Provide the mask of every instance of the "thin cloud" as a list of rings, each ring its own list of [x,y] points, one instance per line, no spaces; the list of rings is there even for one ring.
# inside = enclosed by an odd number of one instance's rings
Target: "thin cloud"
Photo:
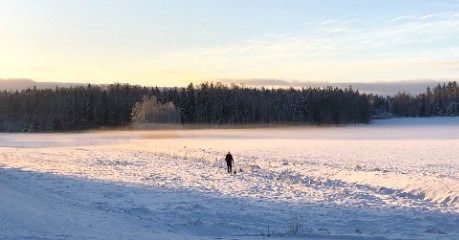
[[[335,25],[326,27],[326,29],[318,28],[305,33],[297,32],[284,33],[276,35],[263,36],[258,39],[250,39],[246,41],[204,48],[198,48],[169,54],[167,58],[173,61],[180,59],[213,60],[224,57],[229,60],[235,58],[247,60],[245,61],[256,60],[261,61],[270,59],[275,60],[287,60],[296,59],[304,61],[306,59],[328,58],[362,50],[369,49],[373,52],[378,49],[382,49],[389,46],[397,46],[420,43],[430,43],[444,39],[448,39],[459,31],[459,21],[455,20],[440,19],[432,21],[428,21],[408,22],[396,25],[385,26],[375,29],[369,29],[355,28],[351,26],[341,27]],[[339,38],[325,34],[335,34],[340,33]],[[386,56],[391,52],[381,52]],[[335,22],[335,20],[329,20],[324,22]]]
[[[440,60],[457,59],[459,52],[457,48],[440,45],[435,48],[426,48],[415,50],[409,46],[416,44],[428,44],[432,46],[444,40],[458,39],[459,29],[459,19],[451,18],[446,15],[437,13],[428,21],[402,21],[396,24],[390,24],[385,19],[373,24],[380,25],[376,28],[369,28],[366,24],[362,25],[357,22],[343,27],[341,23],[319,26],[303,31],[297,31],[266,34],[259,37],[242,41],[208,47],[186,49],[154,58],[147,65],[169,70],[173,66],[178,69],[193,69],[196,79],[244,78],[251,79],[247,84],[274,86],[303,86],[294,82],[279,81],[278,79],[308,79],[334,81],[365,81],[375,76],[382,76],[386,79],[407,78],[417,76],[435,77],[451,77],[453,73],[451,69],[457,68],[457,64],[446,66],[446,63],[427,65],[429,61],[436,59]],[[190,74],[182,73],[183,77],[190,79]]]
[[[289,86],[296,87],[297,85],[285,80],[275,79],[246,79],[242,80],[223,80],[223,82],[228,83],[233,83],[244,84],[250,86],[261,87],[266,86],[270,87],[271,86],[276,86],[285,87]]]
[[[322,22],[321,21],[320,25],[327,25],[337,23],[337,21],[335,20],[327,20]]]
[[[415,65],[426,67],[438,69],[438,68],[451,69],[455,69],[459,68],[459,61],[426,61],[422,62],[418,62],[412,63],[410,64]]]
[[[421,20],[425,20],[433,17],[433,15],[426,15],[419,18]]]
[[[357,33],[360,31],[355,29],[343,27],[338,27],[340,28],[334,28],[330,29],[330,32],[333,33]]]
[[[414,16],[412,15],[406,15],[404,16],[400,16],[395,18],[390,21],[392,22],[396,22],[404,20],[413,19],[414,19]]]
[[[168,69],[164,69],[159,71],[164,74],[184,74],[188,72],[184,70],[174,70]]]
[[[394,45],[420,43],[430,43],[444,39],[454,38],[459,30],[459,21],[455,19],[440,18],[430,21],[411,21],[395,25],[385,27],[372,31],[367,32],[368,34],[368,38],[374,40],[374,42],[379,42],[375,40],[387,41],[386,43]]]

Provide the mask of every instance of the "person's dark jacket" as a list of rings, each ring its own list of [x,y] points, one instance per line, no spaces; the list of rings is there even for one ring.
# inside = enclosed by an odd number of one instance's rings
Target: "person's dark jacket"
[[[227,154],[225,159],[228,165],[232,165],[233,161],[234,163],[233,156],[229,153]]]

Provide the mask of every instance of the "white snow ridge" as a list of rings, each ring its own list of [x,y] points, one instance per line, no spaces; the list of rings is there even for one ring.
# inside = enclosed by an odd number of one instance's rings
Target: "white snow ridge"
[[[61,134],[0,134],[0,239],[48,240],[63,239],[278,239],[459,239],[459,118],[454,118],[380,120],[370,125],[317,128],[290,128],[227,130],[188,130],[133,132],[108,132]],[[223,157],[229,150],[233,153],[237,174],[228,175]]]

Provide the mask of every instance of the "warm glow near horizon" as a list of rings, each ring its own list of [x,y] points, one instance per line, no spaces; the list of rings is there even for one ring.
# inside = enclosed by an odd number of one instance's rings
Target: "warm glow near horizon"
[[[191,82],[249,82],[253,85],[265,85],[274,80],[282,80],[300,85],[304,82],[357,82],[390,81],[418,79],[457,79],[459,71],[459,2],[451,0],[427,1],[360,1],[356,0],[296,1],[237,0],[231,1],[103,1],[61,1],[43,0],[29,1],[1,0],[0,5],[0,78],[26,78],[38,81],[107,83],[120,82],[143,85],[172,86],[183,86]]]

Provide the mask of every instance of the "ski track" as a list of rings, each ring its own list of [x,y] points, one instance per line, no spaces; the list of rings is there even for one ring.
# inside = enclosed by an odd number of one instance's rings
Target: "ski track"
[[[361,127],[337,128],[332,130],[343,134],[330,138],[326,128],[326,137],[317,134],[316,129],[290,130],[219,130],[207,132],[193,131],[155,138],[153,133],[132,134],[125,133],[107,134],[101,133],[71,134],[70,140],[52,144],[52,135],[43,134],[43,142],[38,134],[27,141],[27,135],[6,134],[0,136],[3,142],[0,152],[0,190],[2,194],[0,205],[0,239],[264,239],[269,234],[276,238],[343,239],[459,239],[459,140],[448,135],[437,135],[423,139],[399,137],[401,130],[408,136],[410,131],[419,133],[419,126],[411,128],[401,124],[402,129],[383,129],[386,134],[382,140],[373,135],[381,133],[381,129],[363,128],[370,135],[370,140],[347,135],[353,129],[360,134]],[[227,175],[223,158],[228,149],[234,154],[236,175]],[[455,134],[459,126],[448,124],[449,132]],[[425,131],[439,133],[427,126]],[[227,132],[230,137],[222,137]]]

